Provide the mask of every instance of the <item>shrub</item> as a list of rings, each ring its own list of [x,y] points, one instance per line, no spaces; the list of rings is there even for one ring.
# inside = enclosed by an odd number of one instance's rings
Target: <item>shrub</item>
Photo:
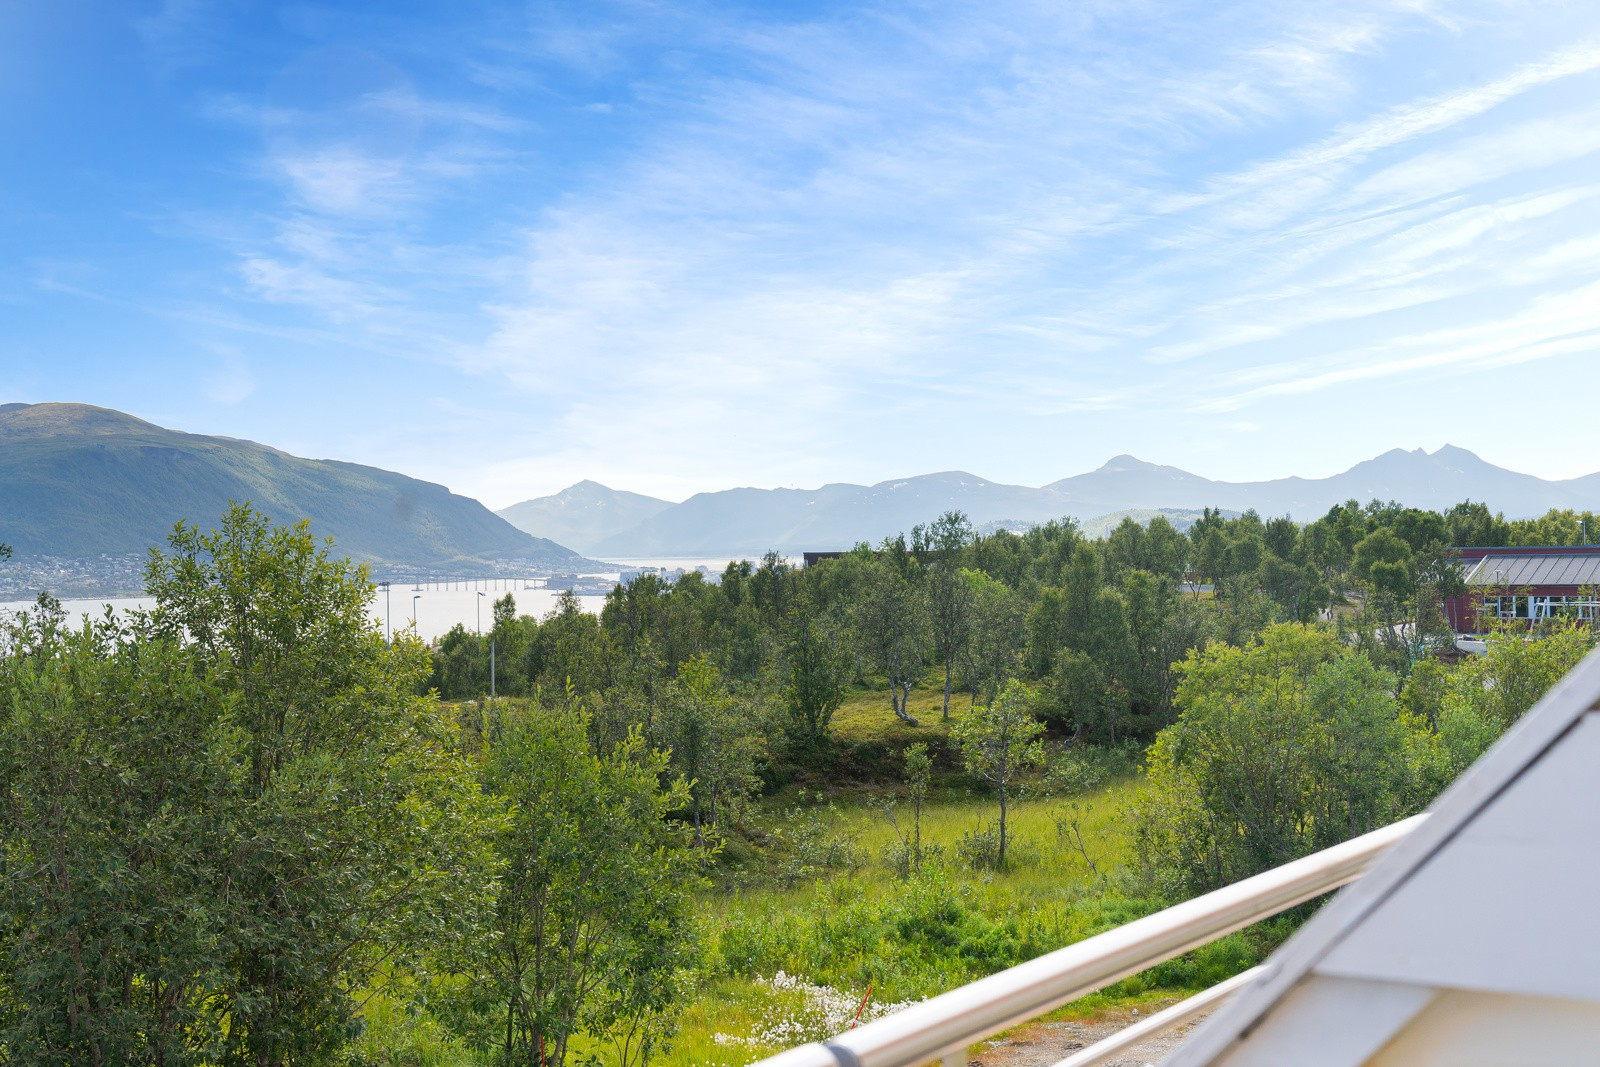
[[[963,835],[956,847],[957,855],[968,868],[977,871],[993,871],[1001,869],[1001,827],[998,820],[992,820]],[[1013,838],[1007,843],[1003,865],[1008,868],[1035,865],[1039,859],[1038,851],[1026,843]]]
[[[805,807],[806,793],[802,790],[798,795],[800,803],[787,809],[782,815],[779,826],[772,833],[775,858],[772,870],[774,880],[783,887],[790,888],[825,871],[855,872],[866,863],[866,855],[857,843],[859,831],[838,828],[837,809],[831,804]]]

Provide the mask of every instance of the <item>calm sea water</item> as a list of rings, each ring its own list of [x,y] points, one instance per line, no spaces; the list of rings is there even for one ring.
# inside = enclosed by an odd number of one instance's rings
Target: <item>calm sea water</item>
[[[421,638],[432,641],[460,624],[470,631],[490,627],[493,601],[509,594],[513,596],[519,616],[531,614],[541,618],[555,608],[561,592],[534,586],[529,580],[509,577],[416,584],[395,582],[387,592],[377,590],[372,605],[372,616],[377,624],[395,632],[414,627]],[[153,602],[146,598],[63,600],[63,607],[74,620],[85,614],[100,616],[109,605],[115,612],[151,607]],[[658,567],[668,571],[705,569],[711,575],[719,575],[728,563],[728,559],[662,559],[615,560],[618,565],[631,568]],[[604,603],[604,594],[579,594],[578,601],[585,610],[597,614]],[[31,606],[31,601],[0,602],[0,611],[11,611]],[[594,576],[615,582],[620,571]]]

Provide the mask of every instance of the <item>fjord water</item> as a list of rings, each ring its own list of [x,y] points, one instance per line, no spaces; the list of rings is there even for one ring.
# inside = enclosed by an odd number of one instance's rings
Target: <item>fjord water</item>
[[[542,617],[556,606],[561,591],[538,588],[522,589],[520,580],[506,579],[415,586],[411,583],[394,583],[387,602],[381,589],[377,591],[372,606],[372,617],[380,627],[387,626],[397,633],[415,626],[417,634],[428,642],[436,639],[460,623],[470,632],[477,628],[480,612],[485,631],[492,623],[492,601],[509,593],[515,598],[518,615],[530,614]],[[62,607],[75,623],[84,615],[101,616],[108,606],[116,612],[151,608],[154,601],[143,597],[63,600]],[[584,610],[597,614],[604,602],[604,595],[579,595],[578,600]],[[31,607],[32,601],[0,602],[0,614]],[[478,594],[481,590],[485,595],[480,609]]]
[[[562,591],[531,584],[532,580],[521,576],[436,582],[393,581],[388,592],[377,588],[371,607],[375,622],[397,633],[413,626],[424,641],[436,640],[460,623],[471,633],[481,625],[485,631],[492,625],[492,602],[509,594],[514,598],[517,613],[542,618],[556,607]],[[109,607],[117,612],[153,607],[153,601],[143,597],[64,599],[61,606],[75,623],[85,614],[98,617]],[[703,568],[708,575],[717,576],[727,566],[727,559],[635,559],[614,561],[630,571],[655,567],[668,572]],[[604,602],[604,593],[579,593],[576,599],[585,611],[598,614]],[[0,614],[31,607],[31,600],[0,602]],[[589,581],[617,581],[621,570],[582,576]]]

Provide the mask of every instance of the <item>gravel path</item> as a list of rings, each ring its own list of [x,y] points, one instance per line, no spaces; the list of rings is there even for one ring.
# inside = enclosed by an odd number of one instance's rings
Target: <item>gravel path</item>
[[[1092,1020],[1042,1023],[1020,1029],[990,1044],[989,1049],[969,1061],[969,1067],[1046,1067],[1138,1020],[1140,1016],[1131,1011],[1106,1013]],[[1106,1062],[1108,1067],[1150,1067],[1159,1063],[1200,1020],[1196,1020],[1150,1039],[1125,1051],[1117,1058]],[[1167,1002],[1156,1002],[1141,1010],[1146,1015],[1167,1006]]]

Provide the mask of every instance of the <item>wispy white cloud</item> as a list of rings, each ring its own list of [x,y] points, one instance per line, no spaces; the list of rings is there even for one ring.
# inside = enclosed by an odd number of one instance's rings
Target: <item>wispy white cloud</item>
[[[1365,350],[1346,353],[1333,368],[1303,363],[1282,368],[1282,380],[1205,400],[1194,407],[1203,412],[1229,412],[1273,398],[1325,391],[1336,386],[1369,382],[1426,371],[1430,376],[1471,374],[1475,370],[1592,351],[1600,344],[1600,281],[1572,291],[1535,298],[1523,308],[1492,323],[1428,331],[1402,336]]]
[[[1591,40],[1568,47],[1486,83],[1399,105],[1378,116],[1308,146],[1214,181],[1204,193],[1177,196],[1164,207],[1168,210],[1190,208],[1217,200],[1300,186],[1321,186],[1323,180],[1336,177],[1346,166],[1364,161],[1377,153],[1445,130],[1481,115],[1525,93],[1559,80],[1600,69],[1600,41]],[[1399,190],[1410,191],[1419,183],[1389,180],[1356,189],[1355,199],[1375,200]]]
[[[241,260],[240,273],[252,290],[268,301],[302,305],[315,308],[335,323],[361,322],[396,301],[395,296],[371,285],[321,271],[306,261],[293,262],[262,256],[252,256]]]
[[[979,16],[959,4],[883,4],[791,17],[711,6],[650,4],[539,15],[502,11],[455,65],[478,94],[429,84],[387,53],[341,96],[315,91],[315,56],[251,107],[220,98],[212,108],[262,128],[258,171],[279,199],[234,246],[247,292],[442,361],[537,412],[496,448],[508,457],[476,479],[591,476],[630,469],[683,491],[731,479],[806,482],[805,471],[918,466],[918,447],[955,449],[957,437],[994,458],[1036,452],[1036,435],[1155,422],[1170,436],[1185,418],[1251,409],[1220,424],[1239,433],[1271,432],[1271,403],[1427,373],[1467,375],[1514,360],[1554,360],[1588,334],[1578,309],[1562,334],[1551,310],[1600,277],[1600,192],[1586,173],[1600,147],[1600,18],[1552,23],[1490,1],[1372,3],[1002,5]]]

